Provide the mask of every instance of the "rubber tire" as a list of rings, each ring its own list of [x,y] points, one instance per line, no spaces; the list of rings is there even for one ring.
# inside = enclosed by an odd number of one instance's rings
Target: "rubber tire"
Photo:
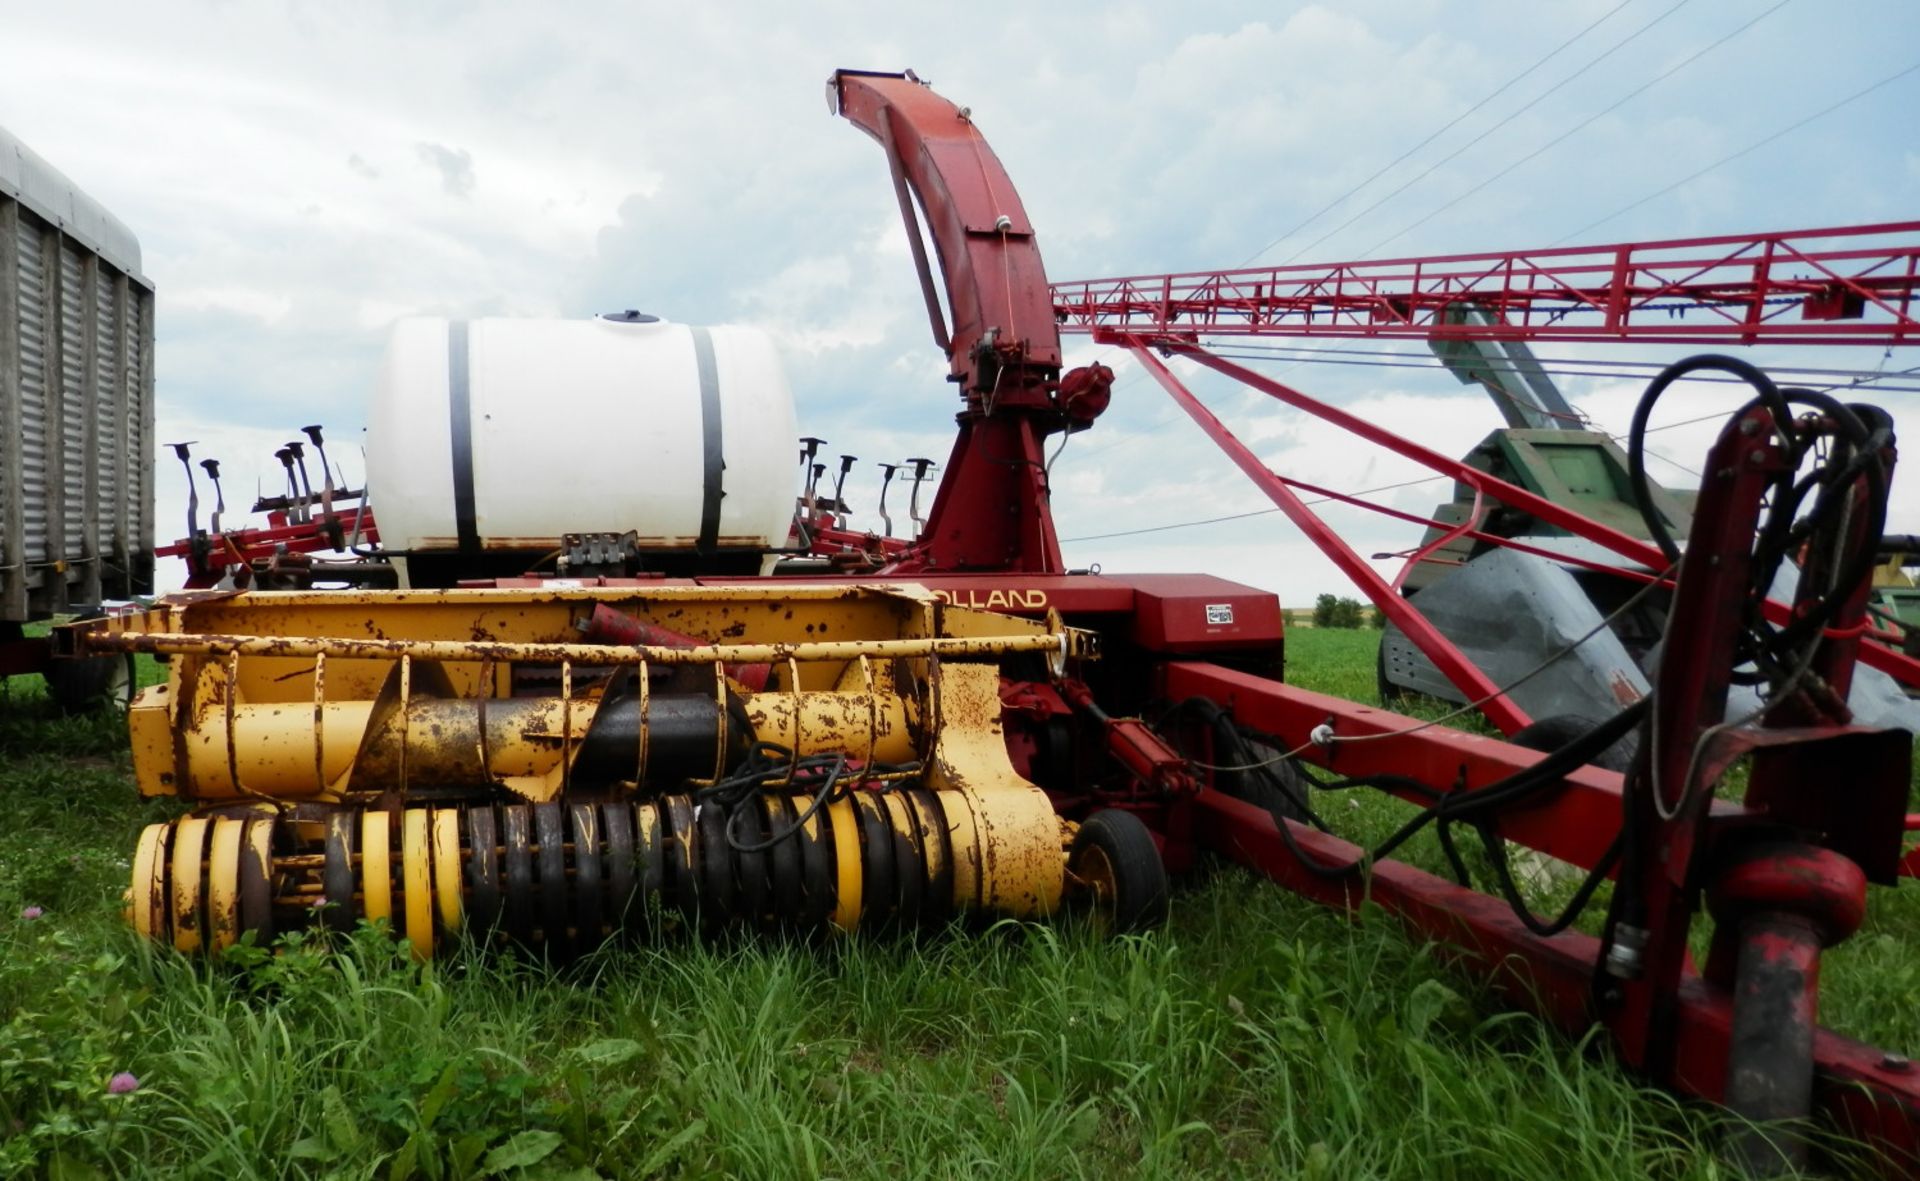
[[[1078,827],[1069,852],[1069,869],[1076,870],[1087,865],[1088,858],[1103,857],[1112,874],[1112,897],[1104,912],[1108,932],[1119,934],[1141,932],[1166,923],[1170,909],[1170,892],[1167,872],[1151,832],[1136,815],[1120,809],[1106,809],[1094,813]]]
[[[61,712],[68,715],[78,715],[109,709],[124,713],[129,709],[135,690],[135,666],[133,653],[80,659],[59,659],[49,664],[43,676],[49,696]]]
[[[1218,773],[1217,781],[1225,794],[1260,807],[1280,819],[1306,822],[1306,816],[1299,802],[1309,800],[1311,790],[1292,759],[1286,759],[1265,768],[1286,782],[1292,793],[1272,783],[1261,773],[1254,771]],[[1256,761],[1271,758],[1284,752],[1263,743],[1249,741],[1248,745]]]
[[[1578,738],[1598,724],[1595,720],[1572,714],[1564,714],[1538,719],[1511,736],[1508,741],[1523,748],[1548,753],[1556,751]],[[1601,752],[1590,764],[1604,769],[1624,773],[1629,769],[1634,755],[1633,742],[1624,739]]]

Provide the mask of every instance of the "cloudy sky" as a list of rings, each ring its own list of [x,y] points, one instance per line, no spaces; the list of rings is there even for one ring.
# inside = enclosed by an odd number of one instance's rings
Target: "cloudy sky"
[[[924,320],[880,151],[826,111],[822,84],[834,67],[913,69],[972,112],[1020,187],[1054,278],[1521,247],[1884,221],[1920,216],[1919,70],[1770,138],[1920,62],[1920,8],[1905,0],[1830,5],[1817,0],[1381,0],[1364,4],[397,4],[176,3],[7,4],[0,12],[0,122],[132,226],[159,294],[159,437],[204,439],[243,489],[295,426],[318,419],[343,440],[357,435],[387,326],[401,314],[575,316],[632,306],[693,323],[752,323],[773,332],[786,356],[803,429],[869,461],[946,452],[954,405]],[[1121,373],[1114,410],[1067,448],[1054,473],[1061,534],[1070,539],[1258,510],[1265,502],[1124,358],[1107,356]],[[1210,525],[1070,543],[1069,559],[1109,569],[1210,570],[1277,590],[1294,603],[1343,583],[1275,514]],[[1439,370],[1275,363],[1270,372],[1454,454],[1500,424],[1491,402]],[[1203,381],[1196,388],[1279,472],[1340,489],[1368,489],[1426,474],[1260,397]],[[1897,371],[1920,365],[1920,350],[1756,352],[1764,363]],[[1613,380],[1566,378],[1573,401],[1609,430],[1624,431],[1636,388]],[[1329,516],[1368,555],[1409,546],[1411,530],[1347,509]],[[1700,426],[1661,434],[1658,451],[1690,469],[1710,438]],[[173,537],[184,499],[172,459],[161,466],[159,529]],[[1697,417],[1732,403],[1730,394],[1688,389],[1657,421]],[[1541,347],[1554,358],[1670,359],[1676,350]],[[1920,475],[1901,478],[1894,527],[1920,532]],[[1447,491],[1440,482],[1381,493],[1383,502],[1423,513]],[[869,508],[875,472],[863,461],[848,499]],[[1662,194],[1674,182],[1757,143],[1752,150]],[[1070,339],[1076,362],[1101,351]]]

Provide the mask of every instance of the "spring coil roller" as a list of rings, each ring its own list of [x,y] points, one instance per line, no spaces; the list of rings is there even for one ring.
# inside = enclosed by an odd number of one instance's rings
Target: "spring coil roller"
[[[560,959],[589,952],[611,938],[664,937],[686,930],[712,935],[734,926],[799,933],[827,929],[894,930],[947,919],[955,913],[953,857],[940,793],[916,787],[849,791],[802,820],[812,797],[762,793],[743,803],[739,815],[678,793],[647,802],[567,802],[339,810],[316,822],[266,815],[190,817],[145,828],[137,849],[128,918],[140,933],[186,952],[222,951],[251,933],[256,943],[314,925],[349,931],[361,920],[385,920],[424,959],[465,933],[486,942],[510,942]]]

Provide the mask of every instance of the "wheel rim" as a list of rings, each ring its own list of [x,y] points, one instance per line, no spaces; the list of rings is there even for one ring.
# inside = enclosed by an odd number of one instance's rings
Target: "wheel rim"
[[[1112,860],[1104,849],[1093,843],[1081,848],[1070,864],[1070,869],[1082,892],[1083,904],[1096,927],[1103,930],[1110,926],[1117,909],[1118,893],[1118,875]]]

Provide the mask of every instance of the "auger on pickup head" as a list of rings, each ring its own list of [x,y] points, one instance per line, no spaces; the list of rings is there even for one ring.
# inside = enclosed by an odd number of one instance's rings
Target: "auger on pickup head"
[[[898,928],[969,912],[1039,917],[1061,902],[1068,835],[1043,792],[1014,773],[999,731],[998,661],[1025,654],[1058,667],[1086,655],[1083,638],[1058,627],[946,606],[919,590],[876,588],[662,587],[656,589],[184,595],[103,625],[89,637],[94,649],[169,655],[168,683],[142,694],[129,718],[140,791],[195,801],[194,815],[146,828],[137,847],[128,911],[134,927],[183,951],[224,950],[249,933],[262,942],[290,929],[387,918],[423,957],[462,931],[567,953],[661,927]],[[639,626],[650,644],[607,644]]]

